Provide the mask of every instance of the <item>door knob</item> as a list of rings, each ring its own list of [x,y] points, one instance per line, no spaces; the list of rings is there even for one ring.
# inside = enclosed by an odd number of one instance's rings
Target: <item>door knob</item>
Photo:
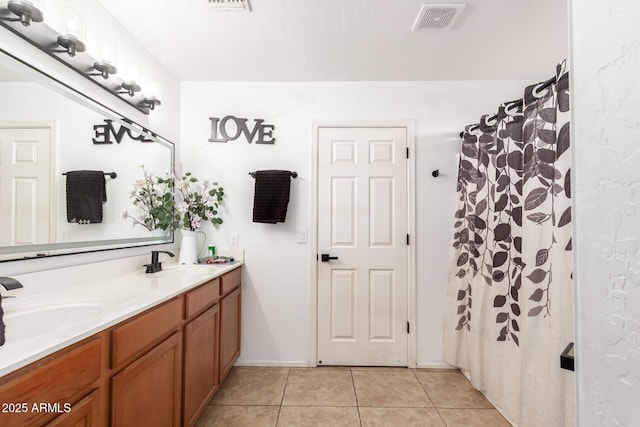
[[[337,257],[333,257],[328,254],[321,254],[321,262],[328,262],[331,260],[336,260],[339,258]]]

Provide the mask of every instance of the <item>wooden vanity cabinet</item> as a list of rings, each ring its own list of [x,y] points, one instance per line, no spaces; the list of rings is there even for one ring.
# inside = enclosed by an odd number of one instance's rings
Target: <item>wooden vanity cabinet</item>
[[[241,340],[241,281],[240,270],[236,269],[222,276],[221,281],[221,287],[223,296],[220,303],[220,315],[221,319],[220,336],[220,383],[224,380],[238,358],[240,354]]]
[[[183,426],[194,426],[200,416],[219,387],[219,351],[220,313],[219,300],[221,291],[220,278],[216,278],[185,294],[185,311],[186,323],[184,329],[184,382],[183,405]]]
[[[30,410],[20,413],[0,413],[0,426],[70,426],[74,427],[129,426],[194,426],[240,354],[240,314],[241,305],[240,272],[238,268],[131,318],[16,371],[0,378],[0,394],[2,402],[28,403]],[[32,403],[59,403],[59,412],[33,412]],[[71,410],[65,412],[65,403],[70,404]]]
[[[185,325],[184,338],[184,373],[183,426],[194,426],[220,385],[218,368],[219,362],[220,307],[218,303],[210,308],[193,320]]]

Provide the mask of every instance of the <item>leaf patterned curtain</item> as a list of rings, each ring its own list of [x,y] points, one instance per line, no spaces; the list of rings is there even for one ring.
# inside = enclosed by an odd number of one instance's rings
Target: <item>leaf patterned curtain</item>
[[[452,264],[448,290],[444,337],[445,357],[449,364],[459,367],[477,388],[515,425],[542,427],[570,426],[574,424],[573,373],[560,368],[559,357],[566,345],[573,340],[573,284],[572,280],[569,106],[568,71],[564,62],[557,67],[555,83],[544,89],[539,84],[525,88],[521,104],[510,103],[500,107],[494,119],[483,115],[479,124],[465,128],[459,160],[457,189],[458,201],[455,217]]]

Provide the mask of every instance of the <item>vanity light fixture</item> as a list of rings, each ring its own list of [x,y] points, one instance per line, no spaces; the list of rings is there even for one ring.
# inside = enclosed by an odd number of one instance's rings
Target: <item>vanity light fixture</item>
[[[57,37],[57,43],[65,49],[61,50],[54,50],[54,52],[66,52],[69,56],[74,57],[77,52],[85,52],[86,48],[85,44],[74,35],[70,34],[65,35],[61,35]]]
[[[117,92],[120,93],[128,93],[131,97],[135,96],[135,92],[137,92],[141,91],[141,86],[136,83],[135,81],[131,80],[127,81],[123,81],[121,85],[122,89],[126,89],[125,90],[124,92]]]
[[[7,6],[7,7],[11,12],[20,18],[0,18],[6,21],[14,22],[19,21],[24,27],[30,26],[31,22],[43,22],[43,13],[28,0],[9,0]]]
[[[144,98],[141,102],[142,106],[148,107],[150,110],[154,110],[156,106],[160,106],[162,104],[161,101],[154,96],[149,96]]]
[[[93,63],[93,68],[99,73],[88,73],[88,75],[95,76],[102,76],[105,80],[109,78],[110,75],[117,73],[117,68],[108,61],[104,60],[102,61],[97,61]]]

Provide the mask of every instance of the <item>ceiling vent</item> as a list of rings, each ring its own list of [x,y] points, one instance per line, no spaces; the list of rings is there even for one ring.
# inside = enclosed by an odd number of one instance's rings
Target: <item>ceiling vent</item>
[[[432,29],[451,29],[465,7],[465,4],[423,4],[414,24],[412,30],[414,31]]]
[[[251,11],[249,0],[206,0],[211,7],[215,10],[222,11]]]

